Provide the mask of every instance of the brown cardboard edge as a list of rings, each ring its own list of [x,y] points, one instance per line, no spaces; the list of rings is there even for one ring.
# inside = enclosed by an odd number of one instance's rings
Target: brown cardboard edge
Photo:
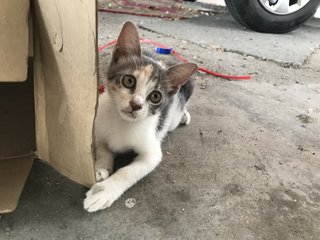
[[[47,6],[43,6],[49,2],[42,0],[38,0],[33,3],[34,21],[34,55],[35,91],[36,113],[36,131],[37,151],[39,158],[45,161],[63,175],[76,182],[89,187],[95,183],[94,164],[94,157],[92,149],[93,141],[93,127],[91,127],[90,143],[85,145],[91,150],[86,152],[92,161],[88,166],[75,170],[74,167],[66,166],[67,161],[74,161],[81,158],[76,157],[78,147],[69,149],[75,149],[74,154],[60,154],[61,146],[61,141],[57,141],[58,134],[54,130],[53,124],[58,122],[51,119],[50,115],[52,111],[52,101],[49,100],[54,96],[52,93],[52,85],[56,85],[57,81],[64,81],[63,76],[66,74],[61,73],[60,79],[53,79],[53,77],[57,78],[58,75],[52,73],[57,70],[53,68],[52,63],[56,63],[56,67],[64,62],[63,56],[68,49],[68,44],[64,45],[68,31],[64,30],[65,34],[62,39],[62,34],[58,34],[59,38],[62,42],[58,41],[59,44],[55,44],[50,41],[48,33],[55,30],[62,33],[63,23],[56,25],[57,29],[51,29],[51,23],[57,19],[64,20],[63,9],[60,2],[55,3],[55,8],[50,8],[58,12],[48,13]],[[98,65],[97,42],[97,35],[94,35],[94,40],[92,49],[95,53],[94,68],[92,73],[96,81],[96,85],[98,84],[97,69]],[[96,1],[92,2],[87,2],[83,3],[87,8],[92,10],[94,5],[94,12],[88,14],[94,14],[94,24],[92,27],[97,33],[97,6]],[[96,86],[94,90],[96,93],[94,114],[93,119],[95,118],[97,105],[98,88]],[[64,105],[63,104],[57,105],[56,101],[54,106],[63,106],[59,109],[68,109],[68,104]],[[73,88],[66,88],[68,91]],[[66,61],[70,57],[66,56]],[[70,115],[64,115],[66,118]],[[79,4],[75,2],[71,4]],[[48,87],[50,85],[51,89]]]
[[[21,193],[23,189],[33,163],[35,156],[32,152],[24,155],[17,156],[13,156],[6,158],[0,158],[0,192],[2,193],[0,196],[0,213],[9,213],[16,209]]]
[[[99,60],[98,41],[99,37],[98,24],[99,24],[98,19],[98,0],[95,0],[95,6],[96,8],[95,13],[96,25],[95,23],[96,31],[96,38],[95,45],[96,57],[95,62],[96,66],[97,82],[97,86],[99,86],[100,82],[99,81],[100,78],[99,73]],[[91,152],[92,157],[93,161],[93,168],[95,171],[96,167],[96,162],[95,143],[95,135],[94,131],[95,127],[95,120],[97,116],[97,111],[99,104],[99,87],[98,87],[96,93],[97,95],[95,109],[95,115],[93,121],[92,133]],[[94,174],[95,180],[94,184],[95,183],[97,183],[96,174]],[[88,186],[86,187],[90,187],[92,186]]]
[[[23,38],[19,37],[15,39],[10,39],[9,41],[11,45],[5,47],[6,51],[5,53],[9,53],[8,55],[15,56],[14,62],[12,62],[16,64],[7,64],[7,58],[4,63],[2,59],[0,59],[1,66],[7,69],[11,69],[8,71],[3,71],[5,72],[0,71],[0,82],[22,82],[26,81],[28,72],[28,62],[29,40],[29,28],[28,24],[30,12],[30,0],[16,0],[12,1],[8,1],[3,4],[11,4],[11,6],[17,5],[21,6],[23,11],[16,11],[19,17],[18,19],[14,18],[13,22],[21,22],[17,20],[26,21],[23,27],[18,25],[13,28],[7,32],[15,32],[15,36],[17,34],[17,30],[20,30],[20,32],[24,32]],[[4,17],[5,20],[3,24],[7,24],[8,20],[6,20],[5,18],[9,16],[5,12]],[[4,42],[0,42],[0,47],[3,47],[2,44]],[[1,22],[0,26],[3,28],[4,27]],[[21,41],[24,39],[25,40],[22,44]],[[9,35],[8,33],[4,36]],[[23,18],[25,15],[25,19]]]

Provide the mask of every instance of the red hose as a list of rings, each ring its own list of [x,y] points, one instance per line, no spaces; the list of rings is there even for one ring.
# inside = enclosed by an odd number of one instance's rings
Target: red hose
[[[199,67],[198,70],[214,76],[219,77],[226,79],[237,80],[251,80],[251,76],[250,75],[238,76],[222,74],[212,71],[202,67]],[[144,38],[140,38],[140,42],[143,43],[150,43],[159,47],[164,48],[168,48],[168,47],[162,44],[156,42],[152,40]],[[99,47],[98,50],[99,52],[103,50],[103,49],[113,45],[116,44],[117,40],[113,40],[108,43],[104,45]],[[184,62],[188,62],[187,60],[174,50],[173,49],[172,54],[175,56],[180,60]]]

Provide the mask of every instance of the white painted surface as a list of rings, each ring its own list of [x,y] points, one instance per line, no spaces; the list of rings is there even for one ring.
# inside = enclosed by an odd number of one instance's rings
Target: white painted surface
[[[320,18],[320,7],[319,7],[314,17],[316,18]]]
[[[198,0],[197,2],[205,3],[210,4],[222,6],[225,6],[225,1],[223,0]]]

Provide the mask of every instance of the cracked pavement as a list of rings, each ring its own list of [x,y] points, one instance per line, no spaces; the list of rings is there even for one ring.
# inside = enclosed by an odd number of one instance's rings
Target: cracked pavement
[[[319,239],[320,231],[320,50],[320,20],[312,20],[295,32],[282,35],[260,34],[243,29],[228,14],[202,17],[183,21],[170,21],[122,15],[99,13],[99,46],[116,38],[124,21],[131,20],[144,28],[138,30],[142,36],[173,47],[186,58],[217,72],[237,75],[252,74],[252,81],[230,81],[199,73],[194,77],[197,86],[189,106],[192,119],[189,126],[180,128],[168,136],[163,145],[164,160],[157,169],[129,190],[109,209],[93,214],[87,213],[81,208],[86,189],[59,175],[49,167],[40,162],[35,163],[16,211],[0,217],[0,239],[161,239],[286,240]],[[100,74],[103,79],[109,54],[107,50],[101,53],[100,64]],[[126,199],[135,199],[135,205],[131,208],[126,207]]]

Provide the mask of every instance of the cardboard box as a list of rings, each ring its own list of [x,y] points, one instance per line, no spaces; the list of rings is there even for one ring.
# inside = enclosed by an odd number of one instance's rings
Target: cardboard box
[[[14,211],[34,158],[38,158],[46,161],[61,173],[74,181],[90,187],[95,181],[92,141],[93,125],[97,104],[98,68],[96,10],[96,1],[66,0],[34,0],[30,7],[29,0],[3,0],[0,9],[0,110],[0,192],[5,194],[0,194],[0,213]],[[28,59],[28,48],[30,54],[35,57]],[[28,25],[28,16],[33,18]]]

